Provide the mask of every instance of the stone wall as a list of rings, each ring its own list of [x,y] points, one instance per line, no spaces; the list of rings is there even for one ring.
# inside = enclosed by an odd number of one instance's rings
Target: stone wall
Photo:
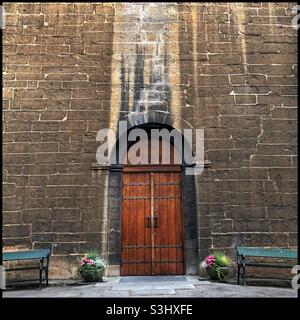
[[[77,263],[77,256],[92,248],[97,248],[105,252],[106,230],[106,200],[103,192],[106,181],[106,173],[92,172],[91,164],[96,162],[95,155],[99,143],[95,139],[98,130],[108,126],[111,85],[111,70],[114,6],[110,4],[74,3],[57,4],[53,3],[4,3],[6,15],[6,27],[3,31],[4,86],[3,139],[4,164],[3,171],[4,210],[3,221],[3,236],[5,248],[19,247],[34,248],[53,246],[52,273],[64,277],[72,273],[71,266]]]
[[[179,17],[192,23],[187,25],[187,33],[181,33],[182,37],[186,36],[191,49],[187,52],[181,65],[181,83],[186,86],[186,93],[182,96],[182,105],[192,105],[182,109],[183,113],[187,112],[196,127],[205,127],[206,157],[212,162],[212,166],[197,179],[200,246],[200,257],[204,257],[210,248],[230,249],[238,243],[250,246],[279,246],[288,247],[297,245],[297,141],[297,53],[297,34],[291,25],[291,9],[295,3],[235,3],[237,4],[209,6],[203,4],[181,8]]]
[[[3,31],[3,100],[3,249],[53,247],[52,278],[75,276],[77,258],[91,248],[97,248],[106,254],[107,246],[107,221],[110,207],[107,202],[108,171],[92,170],[97,148],[96,133],[100,128],[115,127],[118,119],[129,119],[132,114],[152,107],[166,116],[172,115],[172,125],[180,130],[186,127],[205,128],[205,157],[212,162],[200,177],[196,177],[198,223],[199,255],[202,259],[210,249],[217,248],[232,251],[234,244],[293,247],[297,245],[297,141],[297,33],[290,23],[293,17],[292,8],[296,3],[244,3],[5,3],[6,25]],[[162,88],[159,95],[153,96],[154,89]]]

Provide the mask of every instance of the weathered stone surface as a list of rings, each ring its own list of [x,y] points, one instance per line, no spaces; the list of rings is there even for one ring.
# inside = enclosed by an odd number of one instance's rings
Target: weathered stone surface
[[[160,3],[156,5],[132,3],[4,3],[7,24],[3,31],[3,239],[4,248],[22,247],[53,247],[54,278],[75,276],[76,256],[96,247],[115,264],[119,264],[120,236],[120,193],[121,175],[111,176],[110,183],[106,172],[91,170],[99,143],[95,141],[97,130],[115,126],[119,118],[128,118],[129,113],[136,110],[141,95],[153,85],[154,71],[160,69],[165,86],[159,107],[150,105],[149,121],[166,123],[178,129],[189,127],[205,129],[205,157],[212,163],[195,182],[184,183],[185,195],[196,191],[196,201],[186,199],[184,210],[193,214],[184,214],[188,222],[194,221],[195,227],[186,238],[188,248],[198,247],[199,258],[203,258],[212,249],[223,249],[231,252],[235,244],[266,246],[296,246],[297,192],[297,35],[290,22],[293,16],[291,9],[296,3]],[[147,116],[133,118],[138,123],[147,123]],[[108,235],[108,228],[115,230]]]

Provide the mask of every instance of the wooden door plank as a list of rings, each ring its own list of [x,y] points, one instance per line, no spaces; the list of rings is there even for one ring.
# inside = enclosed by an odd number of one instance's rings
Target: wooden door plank
[[[128,213],[128,227],[129,225],[128,232],[128,244],[131,245],[135,245],[135,237],[136,221],[135,216],[136,206],[136,202],[135,200],[131,201],[129,199],[130,205],[130,210]],[[133,247],[132,249],[128,249],[128,255],[129,257],[127,261],[132,262],[136,261],[135,253],[135,249]],[[128,265],[128,269],[129,275],[134,275],[135,273],[135,263],[129,263]],[[133,197],[132,198],[136,197],[136,191],[134,186],[129,187],[129,197]],[[133,175],[129,175],[129,183],[130,183],[135,180],[135,174],[131,174]]]
[[[168,193],[169,199],[167,199],[168,207],[169,222],[168,235],[169,242],[167,243],[170,245],[175,245],[176,243],[176,236],[177,224],[178,222],[175,216],[175,210],[174,191],[174,187],[175,186],[171,185],[170,186],[166,186]],[[176,249],[174,248],[168,248],[168,251],[169,261],[176,261]],[[168,270],[169,274],[176,274],[176,263],[172,262],[168,264]],[[173,183],[175,183],[174,177],[174,173],[170,173],[169,176],[169,181]]]
[[[159,228],[156,230],[157,234],[155,238],[155,270],[161,274],[183,274],[183,248],[182,225],[181,198],[181,190],[180,183],[181,177],[180,173],[162,172],[160,173],[155,173],[155,206],[158,207],[159,224]]]
[[[138,199],[139,200],[135,200],[131,201],[134,203],[134,208],[133,212],[134,212],[133,220],[132,222],[134,226],[133,231],[133,235],[132,236],[134,240],[134,244],[137,246],[138,244],[138,224],[139,220],[138,219],[139,209],[138,205],[140,200]],[[133,265],[134,267],[132,273],[137,275],[138,273],[138,269],[139,263],[134,263]],[[138,256],[138,248],[136,247],[133,251],[134,251],[134,261],[139,261]],[[133,186],[134,194],[133,196],[138,198],[138,192],[139,190],[138,186]],[[139,181],[140,175],[141,174],[134,174],[134,181]]]
[[[150,230],[145,228],[145,217],[150,211],[150,184],[149,173],[124,173],[122,193],[121,240],[122,238],[121,265],[121,275],[151,275],[151,257],[149,257],[149,251],[151,251],[150,240]]]
[[[135,199],[136,205],[137,214],[136,219],[136,245],[139,246],[144,245],[144,229],[143,225],[144,217],[144,201],[146,200],[141,198],[144,196],[144,191],[142,185],[134,187],[137,189],[137,197],[140,199],[136,200]],[[144,261],[144,248],[141,247],[136,249],[136,260],[139,261]],[[144,264],[139,262],[136,266],[136,275],[143,275],[144,268]],[[138,180],[139,182],[144,179],[143,178],[144,174],[140,174],[137,176],[139,176]]]
[[[147,247],[146,249],[145,247],[145,261],[147,261],[148,262],[144,264],[144,267],[145,275],[150,275],[152,274],[151,263],[151,257],[152,253],[151,244],[151,228],[146,228],[145,225],[146,221],[146,217],[150,216],[151,208],[151,204],[149,199],[145,199],[144,202],[145,203],[144,210],[144,218],[145,216],[144,224],[145,238],[145,242],[144,242]],[[149,196],[151,194],[150,175],[149,173],[145,173],[144,176],[144,180],[147,185],[145,188],[144,193]]]
[[[173,173],[176,177],[176,181],[177,183],[178,184],[174,185],[175,205],[175,218],[177,222],[176,225],[176,245],[180,245],[180,247],[177,247],[176,252],[176,260],[182,261],[184,260],[183,251],[183,223],[182,208],[181,187],[181,173]],[[181,263],[177,263],[176,266],[176,273],[179,274],[183,274],[184,270],[184,264],[183,262]]]
[[[158,228],[156,228],[155,233],[155,261],[154,265],[155,269],[155,273],[158,274],[162,275],[163,273],[162,267],[160,263],[161,259],[161,250],[159,246],[162,243],[161,226],[164,222],[161,219],[162,206],[163,206],[161,199],[159,196],[162,195],[162,191],[160,187],[160,183],[161,175],[157,173],[154,173],[154,186],[153,184],[154,189],[155,205],[156,211],[156,215],[158,219]]]
[[[166,182],[167,184],[167,179],[171,173],[166,174],[164,173],[159,173],[159,188],[160,192],[159,195],[163,198],[159,199],[159,203],[160,201],[159,218],[160,222],[159,224],[159,228],[161,236],[161,241],[157,244],[164,245],[160,249],[160,264],[161,274],[168,274],[168,263],[164,263],[161,261],[169,261],[169,252],[167,247],[165,246],[169,244],[169,233],[170,223],[168,203],[167,197],[169,197]]]
[[[154,263],[155,259],[155,249],[154,247],[155,243],[155,239],[154,220],[154,174],[152,171],[150,174],[150,181],[151,185],[150,189],[151,199],[151,211],[150,209],[151,221],[151,269],[152,275],[156,274],[155,271],[155,267]]]

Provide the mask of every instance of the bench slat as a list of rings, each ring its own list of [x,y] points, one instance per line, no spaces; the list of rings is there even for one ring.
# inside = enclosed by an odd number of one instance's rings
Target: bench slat
[[[242,255],[246,257],[248,256],[251,257],[266,257],[277,258],[296,259],[297,257],[297,250],[290,249],[272,248],[267,248],[247,247],[237,247],[237,251],[239,255]]]
[[[2,260],[5,261],[24,260],[36,259],[47,258],[50,254],[50,250],[48,249],[36,249],[38,250],[20,251],[10,252],[6,252],[2,254]]]
[[[245,262],[246,266],[261,267],[278,268],[292,268],[293,266],[294,265],[279,264],[279,265],[263,263]]]
[[[25,267],[11,268],[7,268],[4,270],[8,272],[12,271],[16,271],[27,270],[38,270],[41,268],[38,266],[33,267],[35,266],[31,267]]]

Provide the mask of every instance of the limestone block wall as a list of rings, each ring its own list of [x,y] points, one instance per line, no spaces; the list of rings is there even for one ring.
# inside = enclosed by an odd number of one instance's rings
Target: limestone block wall
[[[99,129],[108,127],[111,89],[111,66],[114,10],[114,4],[72,3],[5,3],[6,26],[3,32],[4,89],[3,94],[3,192],[3,240],[5,248],[35,248],[52,246],[53,250],[52,265],[52,276],[65,277],[75,275],[79,255],[95,247],[105,254],[106,240],[106,201],[104,189],[106,184],[106,173],[91,171],[91,164],[96,162],[95,155],[99,144],[96,140],[96,134]]]
[[[199,257],[203,258],[210,250],[218,248],[231,252],[235,244],[293,247],[297,244],[297,33],[291,24],[295,3],[264,3],[260,2],[226,3],[21,3],[4,3],[6,23],[3,33],[3,242],[5,250],[25,248],[53,247],[52,278],[63,278],[75,276],[79,257],[91,248],[98,248],[106,258],[109,208],[108,193],[108,171],[92,170],[97,148],[96,133],[102,128],[115,128],[119,119],[131,121],[138,112],[146,122],[146,115],[155,111],[157,121],[162,122],[169,117],[174,128],[205,128],[205,157],[212,163],[196,181],[196,199]]]
[[[199,256],[204,257],[210,248],[223,248],[231,252],[233,247],[238,243],[250,246],[281,246],[285,247],[297,245],[297,186],[297,92],[297,34],[291,25],[291,9],[295,3],[238,3],[209,6],[202,4],[182,8],[179,16],[193,23],[187,24],[186,40],[192,49],[184,56],[181,66],[182,74],[181,83],[185,84],[186,90],[182,96],[182,106],[190,106],[182,109],[185,119],[191,119],[196,127],[205,127],[206,158],[212,161],[212,165],[197,181],[198,192],[199,236]]]

